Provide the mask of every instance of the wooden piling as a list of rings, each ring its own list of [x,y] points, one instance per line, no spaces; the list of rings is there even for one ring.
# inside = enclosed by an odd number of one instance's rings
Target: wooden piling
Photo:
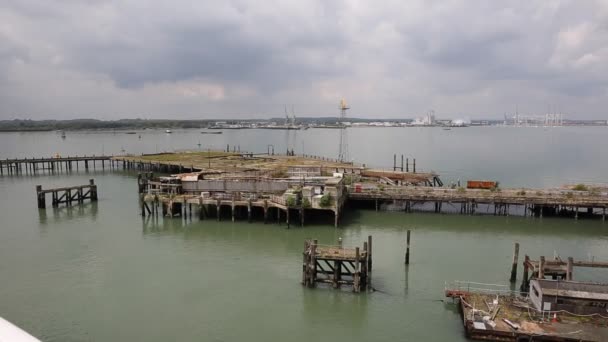
[[[309,271],[308,273],[309,255],[308,251],[310,247],[309,246],[309,241],[305,239],[304,244],[303,260],[302,271],[302,285],[307,286],[308,286],[308,277]]]
[[[232,222],[235,222],[235,208],[234,195],[232,200],[231,207],[231,214]]]
[[[44,209],[46,207],[45,202],[45,195],[42,191],[42,187],[41,185],[37,185],[36,187],[37,195],[37,200],[38,208]]]
[[[566,280],[571,281],[573,280],[573,266],[574,260],[573,262],[573,257],[568,257],[567,261],[566,272]]]
[[[367,247],[368,247],[367,251],[366,260],[367,258],[366,277],[366,281],[368,290],[372,290],[372,236],[370,235],[368,236]]]
[[[144,195],[142,194],[140,194],[140,199],[141,215],[143,217],[145,217],[145,206]]]
[[[252,205],[251,200],[248,200],[247,205],[247,214],[248,222],[251,223],[252,221]]]
[[[517,273],[518,261],[519,247],[519,243],[516,242],[514,245],[514,252],[513,257],[511,274],[510,279],[511,282],[515,282],[516,281]]]
[[[264,224],[266,224],[268,219],[268,201],[266,200],[264,200]]]
[[[393,171],[396,171],[397,168],[396,163],[396,154],[394,154],[393,163]]]
[[[355,247],[355,269],[353,278],[353,292],[360,292],[360,252],[359,247]]]
[[[217,221],[219,222],[221,218],[221,200],[218,199],[216,203],[216,211]]]
[[[318,242],[318,240],[314,239],[311,248],[310,261],[309,270],[310,274],[309,275],[309,285],[310,287],[314,287],[316,283],[316,267],[317,269],[316,253]]]
[[[527,289],[528,284],[527,283],[529,279],[529,262],[530,260],[528,255],[525,255],[524,257],[523,270],[522,288]]]
[[[89,181],[90,189],[90,197],[91,201],[96,201],[98,200],[97,185],[95,185],[94,179],[90,179]]]
[[[408,228],[406,236],[406,245],[405,264],[408,265],[409,265],[410,255],[410,240],[411,232]]]
[[[540,257],[539,266],[538,275],[538,279],[544,279],[545,260],[545,257],[543,256]]]

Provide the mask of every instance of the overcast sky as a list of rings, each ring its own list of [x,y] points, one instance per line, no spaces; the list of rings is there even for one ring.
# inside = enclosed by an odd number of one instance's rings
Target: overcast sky
[[[294,106],[297,116],[336,116],[341,96],[352,106],[349,116],[411,118],[433,109],[439,117],[500,118],[507,113],[541,114],[551,111],[565,112],[567,118],[608,118],[608,0],[530,0],[514,1],[436,0],[352,1],[186,0],[160,1],[126,0],[116,1],[94,0],[1,0],[0,5],[0,119],[25,118],[38,119],[101,118],[262,118],[282,115],[285,104]]]

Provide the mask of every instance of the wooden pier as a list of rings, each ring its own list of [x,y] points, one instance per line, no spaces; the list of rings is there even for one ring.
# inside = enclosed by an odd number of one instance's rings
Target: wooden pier
[[[334,288],[339,288],[342,286],[352,286],[353,292],[359,292],[365,289],[371,290],[372,274],[372,237],[368,235],[368,241],[364,242],[362,250],[358,247],[352,248],[345,248],[340,245],[336,246],[319,245],[317,240],[306,240],[304,244],[302,278],[302,285],[312,288],[318,283],[330,284]]]
[[[451,208],[447,212],[471,215],[476,214],[484,214],[508,216],[518,213],[523,216],[570,216],[577,218],[581,215],[600,217],[605,221],[608,204],[608,196],[588,191],[576,191],[560,189],[502,189],[498,191],[460,188],[412,187],[396,186],[391,187],[371,185],[358,187],[348,186],[348,200],[372,203],[377,209],[381,203],[401,204],[406,212],[413,212],[416,205],[420,211],[433,211],[437,213],[445,212],[444,206]],[[485,211],[479,206],[485,206]]]
[[[81,168],[87,172],[91,169],[96,170],[99,166],[103,171],[107,167],[113,169],[118,167],[119,161],[113,159],[113,156],[96,156],[74,156],[60,157],[38,158],[8,159],[0,160],[0,175],[14,175],[29,174],[33,175],[45,172],[51,173],[66,172],[70,172]]]
[[[37,200],[38,208],[42,209],[46,208],[46,193],[52,193],[52,207],[58,207],[60,203],[64,203],[68,206],[71,206],[73,202],[82,203],[87,199],[88,199],[94,202],[98,200],[97,185],[95,185],[94,180],[90,178],[89,184],[76,186],[48,189],[43,190],[41,185],[36,185]]]
[[[251,223],[254,219],[263,220],[264,224],[274,222],[280,224],[284,223],[288,229],[292,224],[304,225],[307,208],[290,206],[279,196],[273,196],[266,198],[260,198],[246,197],[239,194],[217,194],[213,196],[203,197],[199,195],[185,194],[173,194],[159,193],[157,194],[141,194],[140,207],[142,217],[149,216],[159,216],[173,218],[177,217],[186,220],[191,220],[195,218],[202,220],[210,219],[219,221],[226,219],[234,222],[238,219],[243,219]]]

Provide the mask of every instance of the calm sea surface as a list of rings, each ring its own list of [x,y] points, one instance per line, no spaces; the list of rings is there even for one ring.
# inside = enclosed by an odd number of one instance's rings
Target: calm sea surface
[[[456,305],[443,301],[444,281],[463,280],[508,284],[513,242],[521,242],[521,254],[587,258],[608,260],[608,223],[592,220],[422,214],[407,214],[400,212],[348,211],[340,230],[322,222],[285,230],[285,225],[223,221],[143,220],[139,215],[135,173],[98,169],[94,171],[60,175],[0,176],[0,315],[45,341],[311,341],[465,341]],[[437,171],[445,182],[472,179],[499,180],[503,187],[550,187],[582,182],[605,183],[608,178],[608,128],[536,128],[472,127],[445,131],[439,128],[356,128],[347,130],[351,158],[375,167],[392,168],[393,153],[416,159],[418,169]],[[120,132],[68,132],[65,140],[56,132],[28,133],[0,133],[0,158],[93,154],[148,153],[157,151],[223,149],[228,143],[253,152],[265,152],[270,144],[280,153],[291,147],[298,153],[337,156],[338,130],[312,129],[305,131],[235,130],[219,135],[200,134],[200,130],[140,131],[131,136]],[[374,293],[356,294],[322,288],[311,290],[300,286],[303,239],[316,238],[322,243],[334,243],[340,236],[346,245],[360,245],[370,233],[374,239]],[[34,185],[49,187],[85,183],[92,177],[99,186],[99,203],[65,208],[37,210]],[[575,278],[608,282],[608,272],[576,269]],[[403,266],[405,231],[413,230],[411,265]]]

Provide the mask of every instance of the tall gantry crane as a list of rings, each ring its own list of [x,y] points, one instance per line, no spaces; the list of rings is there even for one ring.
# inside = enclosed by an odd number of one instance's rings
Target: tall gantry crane
[[[339,151],[338,160],[342,162],[349,160],[348,143],[345,120],[346,116],[346,110],[350,109],[347,104],[343,97],[340,102],[340,123],[339,121],[340,129],[340,136]]]

